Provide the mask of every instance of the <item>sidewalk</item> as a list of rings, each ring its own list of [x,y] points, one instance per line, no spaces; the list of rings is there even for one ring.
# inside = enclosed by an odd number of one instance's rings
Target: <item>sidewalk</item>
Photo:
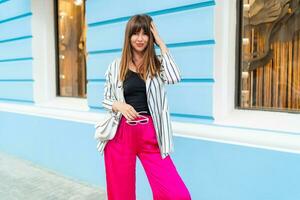
[[[0,198],[4,200],[105,200],[105,192],[100,188],[93,187],[86,184],[74,181],[62,176],[46,170],[34,165],[28,161],[21,160],[9,155],[0,152]]]

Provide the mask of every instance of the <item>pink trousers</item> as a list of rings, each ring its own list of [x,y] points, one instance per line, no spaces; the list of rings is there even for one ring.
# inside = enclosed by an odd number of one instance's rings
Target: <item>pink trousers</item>
[[[169,154],[164,160],[161,157],[158,145],[153,122],[151,115],[143,115],[149,118],[149,122],[145,124],[130,125],[126,123],[126,118],[122,115],[115,137],[107,143],[104,152],[104,157],[106,174],[107,192],[108,200],[136,200],[136,156],[139,158],[146,173],[153,195],[153,200],[189,200],[191,199],[189,191],[178,173],[175,166],[172,161]],[[136,120],[141,118],[137,117]]]

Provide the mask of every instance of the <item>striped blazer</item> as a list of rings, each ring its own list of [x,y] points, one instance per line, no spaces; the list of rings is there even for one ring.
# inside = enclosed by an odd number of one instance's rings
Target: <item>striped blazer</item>
[[[146,89],[147,101],[150,113],[151,114],[156,132],[157,140],[160,150],[161,157],[164,159],[172,152],[174,151],[173,142],[173,134],[171,124],[166,92],[165,88],[165,84],[173,84],[178,83],[181,79],[181,75],[180,71],[173,58],[169,51],[161,55],[158,55],[158,58],[161,64],[161,73],[151,79],[149,73],[147,74],[146,85]],[[119,123],[121,118],[122,112],[113,112],[112,105],[114,101],[118,101],[125,102],[123,90],[123,81],[118,80],[118,76],[121,58],[116,58],[109,66],[105,73],[106,81],[104,87],[104,97],[102,103],[103,107],[109,112],[117,117]],[[108,140],[104,141],[99,141],[97,147],[98,151],[102,154],[106,144],[107,144]]]

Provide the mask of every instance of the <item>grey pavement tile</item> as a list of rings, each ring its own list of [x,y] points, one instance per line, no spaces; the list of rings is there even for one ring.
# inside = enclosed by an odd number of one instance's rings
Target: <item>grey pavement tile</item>
[[[0,200],[106,200],[106,192],[101,188],[97,187],[73,180],[51,171],[42,168],[28,161],[22,160],[11,155],[0,152]]]

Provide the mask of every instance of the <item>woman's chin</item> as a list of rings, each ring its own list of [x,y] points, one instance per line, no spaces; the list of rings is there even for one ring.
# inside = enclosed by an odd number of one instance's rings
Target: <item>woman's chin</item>
[[[140,53],[144,52],[145,48],[143,47],[138,47],[134,49],[135,51]]]

